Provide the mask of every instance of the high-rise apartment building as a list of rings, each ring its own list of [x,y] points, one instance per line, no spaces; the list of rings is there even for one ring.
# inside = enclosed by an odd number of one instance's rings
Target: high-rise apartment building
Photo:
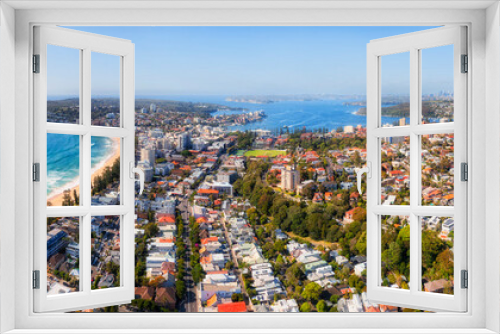
[[[350,125],[346,126],[344,126],[344,133],[354,133],[354,127]]]
[[[189,135],[186,133],[180,133],[176,138],[176,147],[177,151],[182,151],[187,149],[188,148],[189,140]]]
[[[155,113],[157,109],[157,108],[156,104],[152,103],[150,106],[150,113]]]
[[[300,174],[298,170],[296,168],[295,164],[293,165],[287,165],[283,171],[282,169],[281,178],[281,187],[283,190],[294,191],[299,183],[300,183]]]
[[[154,148],[148,148],[150,147],[141,149],[141,161],[144,162],[148,162],[151,167],[153,167],[156,161],[156,153]]]

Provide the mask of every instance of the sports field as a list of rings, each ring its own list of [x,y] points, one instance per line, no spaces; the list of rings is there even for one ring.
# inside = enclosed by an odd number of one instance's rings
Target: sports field
[[[280,155],[286,155],[286,150],[250,150],[252,151],[248,151],[243,155],[248,156],[267,156],[274,157]]]

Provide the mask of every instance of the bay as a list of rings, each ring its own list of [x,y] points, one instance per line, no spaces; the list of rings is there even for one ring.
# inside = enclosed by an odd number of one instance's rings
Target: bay
[[[189,102],[201,102],[214,103],[235,108],[245,108],[249,111],[254,111],[263,110],[267,117],[261,121],[230,127],[230,129],[243,131],[256,129],[273,130],[280,128],[301,129],[304,127],[309,130],[328,128],[328,131],[335,130],[339,127],[360,125],[366,128],[366,116],[354,114],[362,107],[348,104],[357,101],[348,99],[330,100],[286,101],[282,101],[266,104],[259,104],[243,102],[225,101],[226,96],[207,95],[205,96],[184,95],[186,96],[168,95],[166,96],[142,96],[137,98],[162,99]],[[382,117],[382,124],[392,124],[400,119],[398,117]],[[241,113],[241,111],[231,110],[224,110],[211,114],[214,115]],[[383,107],[394,105],[395,104],[384,104]]]

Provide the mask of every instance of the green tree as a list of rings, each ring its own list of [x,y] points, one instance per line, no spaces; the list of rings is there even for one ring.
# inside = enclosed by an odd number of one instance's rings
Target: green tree
[[[234,302],[243,301],[243,295],[240,293],[233,293],[231,297],[231,300]]]
[[[205,274],[204,270],[203,269],[199,263],[198,263],[193,267],[192,272],[192,277],[195,284],[198,284],[204,278]]]
[[[311,306],[309,302],[304,302],[300,307],[300,312],[311,312]]]
[[[318,284],[314,282],[309,282],[305,287],[302,293],[302,297],[307,300],[309,301],[314,300],[318,300],[320,295],[322,291],[322,287]]]
[[[182,156],[186,158],[191,157],[192,155],[192,153],[188,150],[183,150],[181,153]]]
[[[337,295],[332,295],[330,298],[330,302],[333,302],[331,303],[336,304],[338,302],[339,296]]]
[[[326,304],[324,300],[319,300],[317,304],[316,303],[316,308],[318,312],[324,312],[328,311],[326,309]]]
[[[186,292],[187,291],[186,288],[184,281],[180,280],[177,280],[175,284],[176,286],[176,293],[177,299],[181,300],[183,299]]]

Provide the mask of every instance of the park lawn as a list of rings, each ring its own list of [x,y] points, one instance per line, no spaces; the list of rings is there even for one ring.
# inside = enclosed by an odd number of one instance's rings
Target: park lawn
[[[235,154],[237,156],[241,156],[245,155],[245,150],[237,150]]]
[[[286,150],[253,150],[245,152],[245,156],[264,156],[275,157],[279,155],[286,155]]]
[[[291,238],[299,238],[311,243],[315,248],[321,245],[325,248],[329,248],[331,250],[337,249],[339,247],[339,243],[332,243],[325,241],[316,241],[309,237],[301,237],[297,235],[292,232],[284,232]]]

